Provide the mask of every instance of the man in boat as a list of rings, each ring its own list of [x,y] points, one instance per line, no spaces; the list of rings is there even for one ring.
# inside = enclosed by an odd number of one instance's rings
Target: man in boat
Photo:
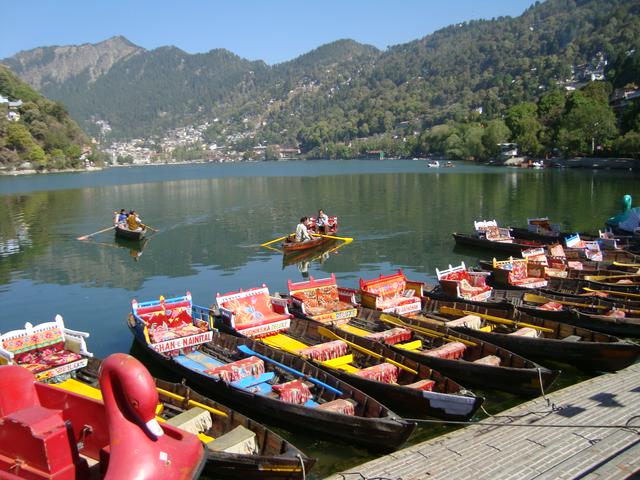
[[[316,225],[317,233],[320,233],[325,234],[328,232],[329,224],[329,220],[328,216],[324,213],[322,209],[320,209],[316,218]]]
[[[122,225],[126,222],[127,216],[125,209],[121,209],[120,212],[114,212],[114,224],[121,225]]]
[[[126,219],[126,223],[129,230],[138,232],[143,230],[146,228],[135,211],[132,209]]]
[[[311,237],[309,234],[307,227],[307,223],[308,217],[302,217],[299,223],[296,228],[295,238],[297,242],[311,241]]]

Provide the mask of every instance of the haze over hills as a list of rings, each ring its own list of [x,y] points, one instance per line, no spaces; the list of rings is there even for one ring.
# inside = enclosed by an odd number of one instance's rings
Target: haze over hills
[[[271,66],[263,62],[245,60],[222,48],[192,55],[170,46],[148,51],[118,36],[94,45],[37,48],[2,61],[46,96],[61,101],[88,132],[97,136],[96,120],[106,121],[111,127],[111,138],[147,137],[183,125],[211,124],[206,140],[224,145],[232,141],[248,148],[259,143],[300,145],[305,152],[335,144],[350,144],[353,140],[396,134],[400,124],[406,131],[418,131],[448,122],[486,121],[503,116],[508,108],[524,101],[536,101],[541,95],[570,81],[577,83],[591,74],[604,75],[618,88],[640,74],[637,49],[640,45],[640,3],[628,0],[550,0],[534,5],[517,18],[505,17],[453,25],[423,38],[382,51],[350,40],[340,40],[320,47],[289,62]]]

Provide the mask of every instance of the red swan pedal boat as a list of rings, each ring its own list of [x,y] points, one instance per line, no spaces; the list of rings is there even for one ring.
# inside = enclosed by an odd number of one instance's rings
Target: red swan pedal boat
[[[102,478],[112,480],[127,478],[145,479],[197,479],[206,459],[203,446],[196,436],[165,424],[161,426],[155,419],[155,409],[158,402],[158,395],[152,377],[139,361],[126,354],[113,354],[103,363],[100,374],[100,383],[104,403],[39,382],[32,373],[23,367],[11,365],[0,366],[0,478],[65,479]]]

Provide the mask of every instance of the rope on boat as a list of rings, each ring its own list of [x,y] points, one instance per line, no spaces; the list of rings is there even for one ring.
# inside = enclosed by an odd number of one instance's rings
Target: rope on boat
[[[297,453],[296,456],[299,460],[301,465],[302,473],[302,480],[306,480],[306,475],[304,462],[302,457],[300,453]]]

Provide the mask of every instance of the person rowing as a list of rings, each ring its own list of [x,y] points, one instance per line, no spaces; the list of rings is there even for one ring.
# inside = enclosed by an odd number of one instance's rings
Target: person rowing
[[[127,214],[125,209],[122,209],[118,212],[114,212],[114,225],[118,225],[123,226],[125,223],[127,218]]]
[[[135,210],[131,210],[128,215],[126,219],[126,223],[129,230],[138,232],[144,230],[146,227],[141,221]]]

